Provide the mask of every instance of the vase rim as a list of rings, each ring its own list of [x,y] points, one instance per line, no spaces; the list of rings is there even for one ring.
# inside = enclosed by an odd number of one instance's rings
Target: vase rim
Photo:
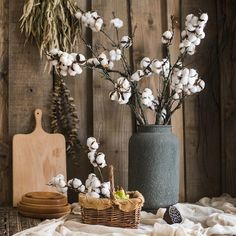
[[[172,128],[172,126],[170,125],[140,125],[142,126],[138,126],[137,129],[138,132],[160,132],[162,133],[171,132]]]
[[[153,124],[149,124],[147,125],[139,125],[136,127],[141,127],[139,128],[144,127],[152,127],[165,128],[170,128],[173,126],[171,125],[157,125]]]

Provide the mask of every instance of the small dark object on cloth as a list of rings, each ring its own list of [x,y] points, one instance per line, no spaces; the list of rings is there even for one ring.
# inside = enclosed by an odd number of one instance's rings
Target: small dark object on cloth
[[[180,213],[176,207],[174,206],[171,206],[167,207],[166,211],[163,217],[164,220],[169,224],[181,223],[182,222],[182,218]]]

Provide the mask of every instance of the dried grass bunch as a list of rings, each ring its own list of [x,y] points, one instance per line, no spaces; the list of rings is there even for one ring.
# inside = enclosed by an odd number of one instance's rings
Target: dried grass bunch
[[[22,17],[20,18],[21,26],[20,25],[21,31],[25,33],[26,41],[33,39],[36,43],[39,49],[41,57],[45,51],[47,51],[52,48],[60,48],[66,51],[71,51],[74,47],[78,39],[79,26],[79,22],[74,16],[78,8],[74,0],[47,0],[49,1],[41,0],[25,0]]]

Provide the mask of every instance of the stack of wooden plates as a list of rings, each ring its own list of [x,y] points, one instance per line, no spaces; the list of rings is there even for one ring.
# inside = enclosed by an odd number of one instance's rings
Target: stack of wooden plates
[[[65,215],[70,213],[71,210],[69,205],[65,196],[59,193],[51,192],[32,192],[26,194],[22,196],[22,200],[17,204],[19,213],[25,216],[33,218],[47,219],[58,218]]]

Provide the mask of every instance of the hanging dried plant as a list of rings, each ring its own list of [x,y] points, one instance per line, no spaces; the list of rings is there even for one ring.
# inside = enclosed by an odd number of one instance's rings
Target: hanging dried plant
[[[52,96],[51,119],[51,128],[54,133],[61,133],[65,136],[66,142],[66,147],[67,153],[74,161],[78,160],[77,156],[79,150],[81,146],[78,136],[78,128],[79,120],[73,98],[70,93],[70,91],[67,87],[63,79],[58,77],[55,78],[54,88],[52,92]]]
[[[23,14],[20,20],[21,22],[21,31],[25,33],[26,41],[32,38],[36,42],[40,52],[42,58],[43,53],[53,48],[59,48],[65,51],[71,51],[75,44],[78,38],[79,26],[78,20],[73,16],[78,8],[74,0],[25,0],[25,2],[23,10]]]

